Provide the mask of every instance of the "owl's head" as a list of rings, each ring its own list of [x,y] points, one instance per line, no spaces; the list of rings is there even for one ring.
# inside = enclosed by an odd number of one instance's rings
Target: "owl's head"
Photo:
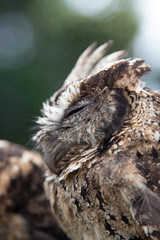
[[[37,122],[39,125],[39,130],[35,136],[34,139],[39,147],[44,153],[44,157],[47,165],[52,172],[59,175],[71,162],[79,160],[84,152],[89,152],[90,149],[101,149],[107,146],[113,136],[120,131],[123,126],[127,123],[132,107],[128,96],[142,86],[140,79],[142,75],[150,71],[150,67],[141,59],[134,58],[119,60],[124,56],[125,52],[121,51],[114,53],[102,58],[108,48],[111,44],[111,40],[105,44],[96,49],[95,48],[95,44],[91,45],[80,57],[70,75],[69,75],[61,89],[54,94],[47,102],[43,104],[42,115]]]

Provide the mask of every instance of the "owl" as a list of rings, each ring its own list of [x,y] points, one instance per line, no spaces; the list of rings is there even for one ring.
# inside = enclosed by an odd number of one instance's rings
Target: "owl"
[[[88,47],[79,58],[75,66],[61,88],[43,105],[42,114],[37,121],[39,128],[33,139],[36,143],[37,147],[42,150],[48,170],[45,177],[45,187],[46,195],[50,201],[51,209],[59,225],[72,240],[141,240],[160,239],[160,92],[148,89],[140,79],[145,74],[150,72],[151,68],[142,59],[136,58],[123,59],[126,53],[125,51],[120,51],[104,56],[113,41],[110,41],[97,48],[95,43]]]

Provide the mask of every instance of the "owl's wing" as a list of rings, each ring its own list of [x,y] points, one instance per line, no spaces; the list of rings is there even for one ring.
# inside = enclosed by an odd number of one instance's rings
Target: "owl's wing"
[[[146,189],[142,195],[138,198],[132,206],[131,209],[133,213],[134,217],[143,228],[146,234],[152,238],[152,239],[159,240],[160,238],[160,197],[149,189],[150,188],[146,188]]]
[[[103,186],[110,181],[113,186],[120,191],[123,199],[126,203],[130,210],[133,218],[143,229],[146,234],[150,239],[159,240],[160,238],[160,175],[160,170],[159,168],[160,160],[157,156],[156,158],[150,155],[142,155],[138,152],[138,158],[131,155],[127,152],[117,154],[115,158],[114,156],[105,159],[104,164],[103,161],[100,170],[100,181],[101,186]],[[105,186],[103,190],[104,192]]]
[[[157,149],[152,148],[152,152],[153,153],[148,156],[143,156],[139,153],[137,158],[136,165],[138,169],[141,174],[147,181],[147,187],[143,194],[137,200],[134,204],[132,208],[136,220],[140,222],[140,223],[143,227],[146,233],[150,234],[153,238],[154,239],[160,239],[160,159],[156,150]]]
[[[67,239],[63,233],[59,228],[50,210],[50,206],[46,197],[44,193],[43,186],[43,177],[45,169],[42,158],[38,153],[28,150],[22,146],[5,141],[1,140],[0,143],[0,239],[13,240],[11,239],[24,240],[40,240],[44,239],[48,240],[63,239]]]
[[[135,161],[128,161],[128,165],[123,169],[123,180],[127,180],[130,186],[122,187],[122,192],[129,203],[131,212],[134,218],[137,222],[143,229],[148,236],[155,240],[160,240],[160,170],[159,166],[160,162],[160,158],[158,158],[158,154],[153,147],[153,154],[140,156],[140,153]]]

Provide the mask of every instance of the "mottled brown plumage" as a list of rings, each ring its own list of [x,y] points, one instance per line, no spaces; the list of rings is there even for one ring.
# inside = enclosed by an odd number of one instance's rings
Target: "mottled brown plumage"
[[[0,140],[0,240],[46,240],[67,239],[57,225],[57,224],[51,213],[49,203],[44,193],[43,186],[44,174],[45,168],[42,157],[37,153],[29,150],[19,145],[8,142],[9,141]]]
[[[60,90],[53,95],[43,106],[42,117],[38,119],[39,130],[34,139],[39,147],[44,153],[44,158],[49,169],[45,182],[45,188],[55,217],[62,228],[72,240],[110,240],[117,239],[138,240],[160,239],[160,120],[160,93],[146,88],[140,78],[151,70],[144,60],[135,58],[119,60],[125,55],[124,51],[117,52],[106,57],[102,58],[112,41],[108,42],[95,50],[95,44],[91,45],[80,57],[71,73]]]

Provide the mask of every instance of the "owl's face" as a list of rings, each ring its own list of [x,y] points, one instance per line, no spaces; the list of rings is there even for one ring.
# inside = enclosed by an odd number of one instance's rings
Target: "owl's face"
[[[51,99],[44,104],[42,112],[43,116],[37,121],[41,128],[35,137],[36,141],[44,153],[45,160],[47,165],[52,172],[59,174],[74,160],[80,157],[82,152],[96,146],[100,147],[107,144],[115,133],[119,132],[125,122],[128,118],[131,110],[130,102],[128,97],[130,93],[140,87],[140,77],[151,69],[140,59],[128,59],[115,62],[103,70],[86,78],[75,80],[64,85],[59,91],[55,93]]]

